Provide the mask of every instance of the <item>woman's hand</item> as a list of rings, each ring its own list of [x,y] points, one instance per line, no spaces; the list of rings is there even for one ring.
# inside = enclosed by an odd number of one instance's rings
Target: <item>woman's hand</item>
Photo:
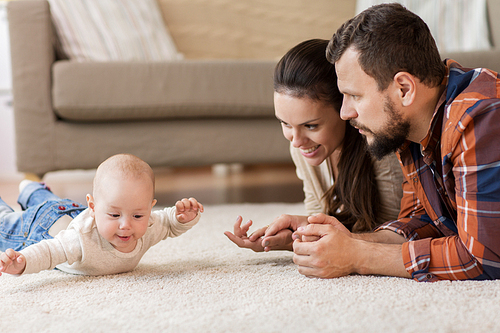
[[[247,232],[252,224],[251,220],[241,225],[242,219],[239,215],[234,226],[234,234],[230,232],[226,231],[225,234],[233,243],[242,248],[249,248],[256,252],[279,250],[284,250],[293,251],[293,240],[292,238],[293,230],[289,227],[294,226],[299,226],[306,222],[307,225],[307,217],[303,216],[280,215],[280,217],[276,218],[272,224],[258,229],[249,236],[247,236]]]
[[[242,225],[241,223],[243,219],[241,216],[238,216],[235,224],[234,225],[234,234],[228,231],[224,232],[227,237],[240,248],[247,248],[252,250],[256,252],[264,252],[264,247],[262,244],[261,238],[267,228],[268,227],[264,227],[259,229],[249,237],[253,238],[250,238],[246,235],[253,222],[250,220]],[[291,240],[291,234],[290,237]]]
[[[269,247],[269,250],[286,250],[293,251],[293,243],[292,234],[299,228],[308,225],[307,216],[293,215],[283,214],[278,217],[270,224],[262,238],[263,247]],[[316,238],[312,239],[308,239],[308,241],[312,241]]]
[[[270,227],[266,230],[265,235],[266,236],[276,235],[280,230],[288,229],[292,231],[292,232],[296,231],[299,227],[303,226],[308,225],[307,216],[292,215],[283,214],[278,217],[274,219],[273,223],[268,226]]]
[[[282,214],[273,221],[266,229],[262,237],[262,243],[265,251],[276,250],[286,250],[293,251],[293,243],[292,234],[300,227],[307,225],[307,216]],[[255,233],[249,237],[252,241],[254,236],[257,236]]]

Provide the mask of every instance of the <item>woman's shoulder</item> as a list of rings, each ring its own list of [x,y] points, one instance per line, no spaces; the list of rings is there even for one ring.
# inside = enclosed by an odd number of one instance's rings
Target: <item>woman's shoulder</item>
[[[402,171],[401,166],[396,154],[394,153],[395,154],[390,154],[379,160],[373,157],[372,158],[374,165],[376,175],[389,173],[402,176]]]
[[[391,154],[380,160],[374,160],[374,168],[375,176],[380,192],[388,191],[395,194],[398,199],[402,196],[402,184],[404,180],[403,172],[402,171],[399,160],[395,154]]]
[[[400,201],[403,194],[402,184],[404,178],[400,164],[396,154],[390,154],[379,161],[374,159],[375,172],[375,176],[380,196],[379,218],[380,222],[383,222],[396,219],[400,210]]]

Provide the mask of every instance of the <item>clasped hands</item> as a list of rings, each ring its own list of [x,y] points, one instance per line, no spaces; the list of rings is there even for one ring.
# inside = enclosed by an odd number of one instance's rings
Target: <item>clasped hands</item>
[[[353,264],[353,235],[336,218],[322,214],[317,214],[309,216],[282,215],[277,218],[268,226],[259,229],[247,236],[248,230],[252,224],[251,220],[242,225],[242,217],[239,215],[234,226],[234,233],[225,232],[226,236],[239,247],[251,249],[256,252],[275,250],[287,250],[294,251],[294,261],[298,266],[299,273],[312,277],[331,278],[347,275],[354,272]]]

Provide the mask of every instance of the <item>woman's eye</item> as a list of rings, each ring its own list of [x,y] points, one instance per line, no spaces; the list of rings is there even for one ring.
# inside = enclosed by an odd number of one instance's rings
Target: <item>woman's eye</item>
[[[282,126],[289,128],[290,126],[290,125],[283,121],[281,121],[279,122],[283,125]]]
[[[306,127],[306,128],[310,130],[313,130],[317,128],[319,126],[317,125],[309,124],[304,126]]]

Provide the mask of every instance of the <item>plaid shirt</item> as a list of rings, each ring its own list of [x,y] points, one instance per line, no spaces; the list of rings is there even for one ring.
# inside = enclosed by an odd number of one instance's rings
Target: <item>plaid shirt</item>
[[[407,241],[403,243],[402,250],[405,267],[416,281],[426,281],[477,279],[496,279],[500,277],[500,74],[487,69],[465,69],[452,60],[447,60],[448,76],[444,83],[447,87],[435,110],[427,136],[420,144],[408,141],[397,152],[405,178],[400,212],[398,220],[387,222],[376,230],[392,230],[404,236]]]

